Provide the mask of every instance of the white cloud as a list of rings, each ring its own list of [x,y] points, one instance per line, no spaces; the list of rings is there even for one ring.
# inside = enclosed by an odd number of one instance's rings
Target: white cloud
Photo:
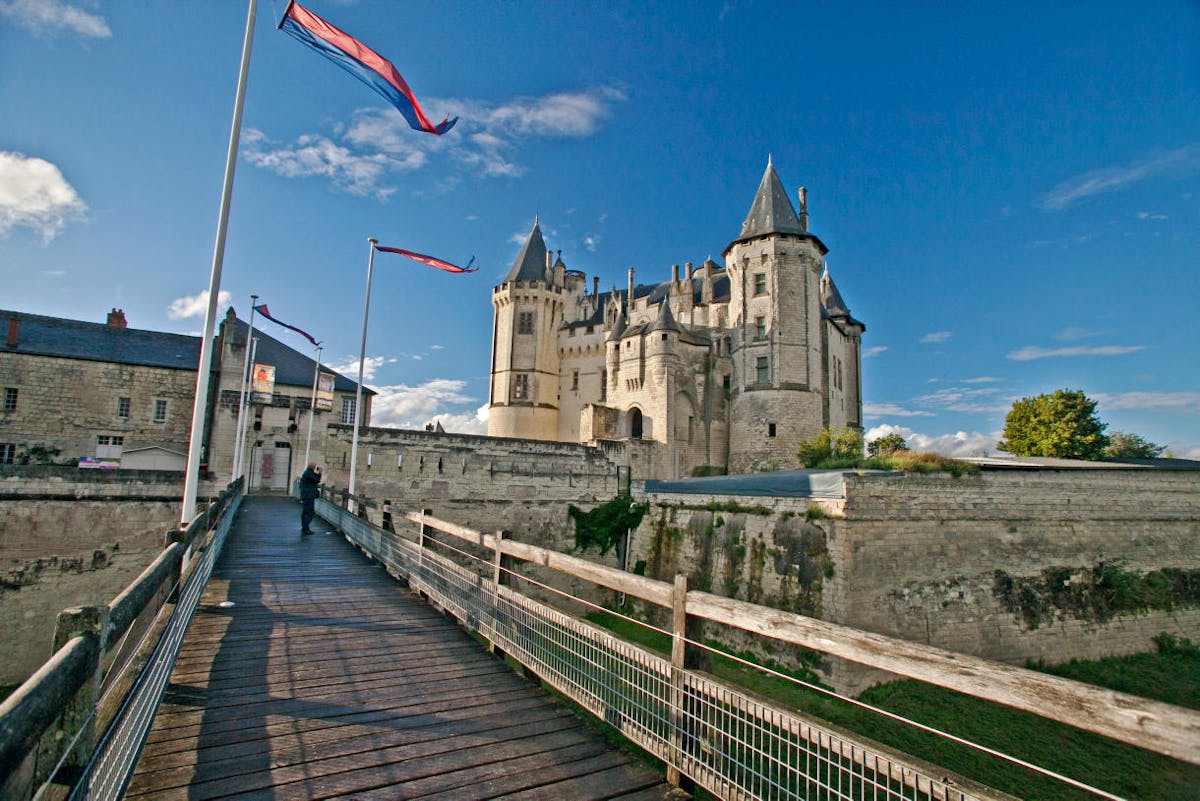
[[[372,425],[382,427],[421,429],[428,423],[440,421],[446,430],[462,433],[486,433],[487,406],[483,406],[473,414],[449,411],[446,407],[469,403],[475,400],[463,392],[467,382],[461,380],[435,379],[418,386],[399,385],[370,387],[378,393],[372,400]]]
[[[1001,381],[1000,378],[989,376],[981,376],[973,378],[963,379],[961,383],[968,384],[974,384],[995,383]]]
[[[862,358],[871,358],[888,351],[888,346],[874,346],[866,349],[862,352]]]
[[[0,0],[0,15],[12,19],[16,24],[40,34],[73,33],[82,36],[96,38],[110,38],[112,33],[103,17],[61,0]]]
[[[458,125],[444,136],[437,137],[414,132],[395,109],[375,107],[357,110],[348,125],[333,125],[332,136],[306,133],[289,146],[270,141],[261,131],[249,131],[243,138],[245,156],[251,163],[286,177],[325,176],[341,191],[385,200],[398,189],[393,182],[394,175],[423,168],[436,153],[465,171],[485,177],[518,177],[526,171],[518,158],[521,147],[531,139],[581,138],[593,135],[612,112],[612,107],[626,98],[623,93],[609,86],[574,92],[561,92],[535,97],[519,97],[500,103],[472,99],[424,98],[422,105],[437,116],[458,116]]]
[[[953,434],[929,435],[915,432],[910,428],[892,425],[881,425],[872,428],[865,432],[864,441],[868,443],[883,436],[894,433],[902,435],[910,450],[917,452],[933,452],[952,457],[960,457],[993,455],[997,452],[996,444],[1000,435],[960,431]]]
[[[933,332],[925,334],[920,341],[921,343],[930,344],[944,343],[951,338],[953,332],[947,331],[943,331],[939,332]]]
[[[1168,215],[1143,211],[1135,215],[1137,219],[1142,220],[1164,221],[1168,219]]]
[[[83,218],[87,208],[74,189],[64,178],[57,166],[39,158],[28,157],[21,153],[0,151],[0,238],[7,237],[12,229],[20,227],[32,229],[40,234],[44,242],[50,242],[69,221]]]
[[[947,387],[916,399],[919,404],[943,408],[949,411],[965,413],[983,413],[1006,412],[1011,406],[1011,402],[999,388],[991,387],[968,388],[962,387]]]
[[[1178,442],[1173,442],[1168,444],[1165,453],[1170,453],[1173,458],[1197,460],[1200,460],[1200,445],[1188,445]]]
[[[425,163],[425,153],[417,151],[401,156],[378,152],[367,154],[357,153],[322,136],[308,135],[299,136],[294,144],[288,145],[273,142],[257,132],[247,139],[243,152],[249,163],[285,177],[299,177],[322,176],[327,178],[340,190],[357,196],[373,196],[382,203],[397,190],[394,186],[387,186],[382,182],[393,173],[417,169]]]
[[[439,344],[435,344],[430,346],[430,350],[441,350],[445,348],[445,346]]]
[[[166,311],[168,318],[173,319],[184,319],[194,317],[202,317],[206,314],[209,300],[209,292],[206,288],[196,295],[182,297],[171,301]],[[231,301],[231,294],[227,291],[220,291],[218,295],[218,309],[228,307]]]
[[[1055,357],[1088,356],[1111,356],[1124,355],[1144,350],[1147,346],[1124,346],[1109,345],[1105,346],[1078,346],[1048,349],[1035,346],[1027,346],[1007,354],[1008,359],[1018,361],[1025,361]]]
[[[330,369],[345,376],[357,380],[359,365],[359,359],[352,356],[344,356],[344,361],[336,365],[331,365]],[[396,359],[387,359],[382,356],[367,356],[363,363],[363,376],[364,382],[373,379],[379,367],[388,362],[394,362]]]
[[[1031,249],[1054,248],[1064,249],[1073,246],[1086,244],[1096,238],[1097,235],[1090,233],[1083,234],[1047,240],[1035,240],[1028,243],[1027,247]]]
[[[40,271],[41,275],[49,277],[62,277],[68,274],[66,270],[57,269],[55,270],[44,270]]]
[[[874,418],[887,416],[896,417],[900,417],[935,416],[931,412],[919,410],[910,410],[893,403],[865,403],[863,409],[865,416]]]
[[[599,236],[594,234],[590,234],[584,237],[583,243],[586,249],[590,252],[595,252],[597,246],[600,240]]]
[[[1151,408],[1179,410],[1189,412],[1200,412],[1200,392],[1128,392],[1126,393],[1097,393],[1090,396],[1106,411],[1129,409],[1147,409]]]
[[[1096,169],[1068,179],[1055,186],[1040,199],[1039,204],[1043,209],[1060,210],[1088,197],[1119,191],[1134,184],[1160,176],[1171,178],[1182,177],[1200,171],[1200,145],[1187,145],[1179,148],[1147,154],[1123,166]]]

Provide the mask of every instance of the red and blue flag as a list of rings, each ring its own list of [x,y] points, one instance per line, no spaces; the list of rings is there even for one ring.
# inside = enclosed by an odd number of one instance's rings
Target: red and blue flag
[[[253,307],[256,312],[265,318],[281,326],[296,332],[308,339],[315,346],[320,346],[319,342],[314,339],[311,335],[299,328],[283,322],[273,317],[270,313],[266,304],[261,304]]]
[[[377,251],[398,254],[431,267],[453,273],[468,273],[477,271],[479,267],[472,267],[474,256],[464,268],[434,257],[399,248],[389,247],[376,244],[374,247]]]
[[[458,120],[446,118],[436,126],[427,118],[409,87],[392,63],[361,42],[290,0],[278,27],[289,35],[320,53],[371,87],[397,108],[413,129],[436,135],[445,134]]]

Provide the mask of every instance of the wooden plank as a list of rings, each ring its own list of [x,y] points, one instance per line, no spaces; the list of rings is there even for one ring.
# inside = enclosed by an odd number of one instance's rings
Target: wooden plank
[[[674,788],[662,782],[660,777],[649,769],[635,763],[616,767],[505,795],[506,801],[558,801],[565,799],[584,801],[607,799],[627,796],[630,790],[643,791],[653,788],[655,794],[652,798],[663,799],[670,798]],[[684,793],[674,797],[681,799],[690,798],[688,794]]]
[[[1200,712],[1195,711],[984,659],[909,642],[694,590],[688,593],[688,613],[774,639],[802,646],[1026,711],[1195,764],[1200,764]]]
[[[467,793],[492,781],[516,788],[620,765],[627,757],[612,752],[575,718],[484,652],[461,629],[405,592],[385,571],[376,569],[347,540],[334,536],[298,538],[294,501],[254,498],[247,501],[188,634],[127,796],[141,800],[241,797],[305,798],[364,793],[392,785],[423,793]],[[220,608],[227,599],[237,606]]]

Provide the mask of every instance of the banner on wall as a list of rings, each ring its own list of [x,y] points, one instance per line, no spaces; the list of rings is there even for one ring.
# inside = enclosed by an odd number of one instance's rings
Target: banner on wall
[[[318,378],[318,382],[315,407],[316,411],[331,411],[333,407],[334,387],[335,375],[330,373],[321,373]]]
[[[275,366],[255,363],[251,375],[251,402],[258,404],[270,404],[273,398],[275,379]]]

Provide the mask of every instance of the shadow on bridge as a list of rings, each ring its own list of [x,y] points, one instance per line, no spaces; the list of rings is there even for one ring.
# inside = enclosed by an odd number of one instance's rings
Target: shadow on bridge
[[[456,625],[423,604],[318,519],[314,536],[299,536],[299,504],[283,497],[247,498],[191,626],[126,797],[136,799],[309,798],[478,799],[497,797],[535,799],[664,798],[670,789],[657,773],[608,746],[576,717],[494,659]]]

